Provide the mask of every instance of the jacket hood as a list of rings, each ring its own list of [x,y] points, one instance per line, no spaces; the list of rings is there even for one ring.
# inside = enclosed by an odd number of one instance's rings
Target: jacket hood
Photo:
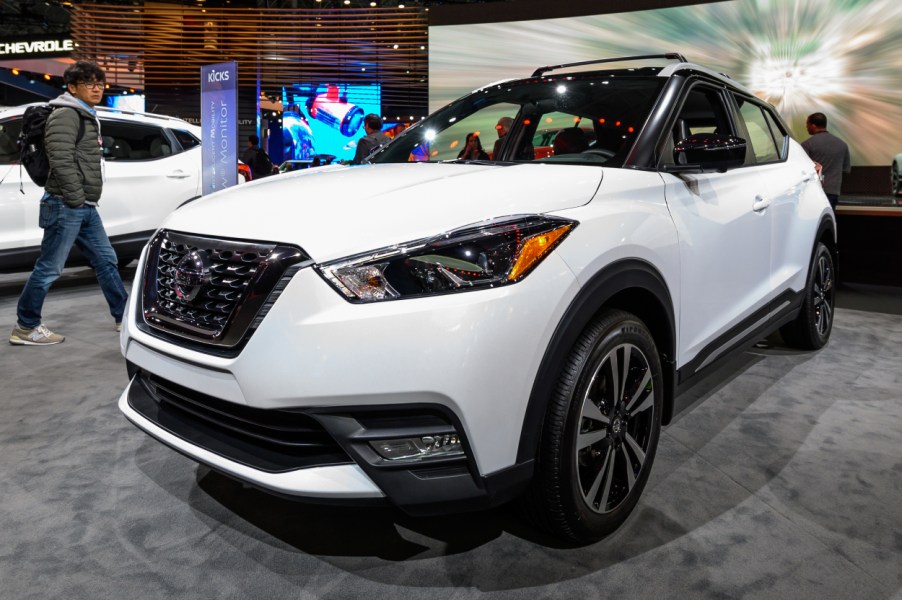
[[[76,109],[86,116],[96,120],[96,112],[89,108],[84,103],[67,92],[48,102],[49,105],[55,107],[67,107]]]
[[[504,216],[553,212],[586,204],[592,199],[601,182],[603,169],[593,166],[556,165],[550,164],[487,165],[408,163],[371,165],[350,167],[337,165],[283,174],[230,188],[195,201],[172,213],[162,226],[168,229],[217,237],[285,243],[300,246],[318,263],[354,254],[436,235],[457,228]]]

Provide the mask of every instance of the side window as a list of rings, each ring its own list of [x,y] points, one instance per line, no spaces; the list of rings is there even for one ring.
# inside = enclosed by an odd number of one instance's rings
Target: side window
[[[188,131],[176,129],[171,129],[172,132],[183,149],[186,150],[200,145],[201,141]]]
[[[756,104],[741,98],[736,98],[740,105],[740,113],[745,124],[749,137],[748,142],[758,164],[779,161],[780,155],[769,125],[761,108]]]
[[[17,144],[17,139],[21,130],[22,122],[20,117],[0,122],[0,164],[5,165],[17,163],[19,158],[19,152]]]
[[[155,160],[172,154],[171,145],[161,129],[155,126],[117,121],[104,120],[101,125],[104,157],[110,161],[144,161]]]

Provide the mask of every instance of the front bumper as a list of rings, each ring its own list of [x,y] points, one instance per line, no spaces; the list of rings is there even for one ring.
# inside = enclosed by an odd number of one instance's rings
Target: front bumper
[[[532,473],[532,462],[516,463],[526,404],[548,340],[577,287],[571,271],[553,254],[528,278],[514,286],[438,297],[363,305],[346,303],[309,267],[296,274],[239,355],[232,357],[210,355],[148,334],[134,326],[139,311],[131,309],[123,336],[123,350],[133,376],[118,405],[128,418],[142,430],[193,459],[252,484],[284,494],[309,498],[370,499],[385,497],[409,512],[418,514],[485,507],[507,500],[523,489]],[[330,455],[330,464],[269,465],[257,463],[223,444],[234,443],[228,430],[206,431],[186,418],[176,426],[146,383],[147,376],[243,410],[300,413],[316,422],[344,454],[344,464]],[[440,432],[444,426],[461,435],[467,456],[408,463],[388,461],[375,454],[368,441]]]

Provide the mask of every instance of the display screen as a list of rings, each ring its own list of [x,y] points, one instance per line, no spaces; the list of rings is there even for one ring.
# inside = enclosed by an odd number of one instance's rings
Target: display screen
[[[145,112],[145,99],[143,95],[133,94],[135,95],[106,96],[106,105],[110,108],[118,110],[137,112]]]
[[[366,135],[363,125],[364,117],[369,113],[381,115],[381,85],[361,85],[321,84],[317,86],[297,85],[283,88],[283,102],[282,125],[284,160],[309,159],[318,154],[334,155],[337,160],[353,160],[358,140]]]
[[[896,154],[902,153],[902,95],[902,3],[898,0],[736,0],[725,2],[636,12],[529,21],[430,27],[429,79],[431,111],[481,86],[502,79],[528,77],[537,67],[609,57],[679,52],[690,61],[728,74],[778,109],[798,140],[808,139],[804,121],[809,114],[822,111],[828,117],[828,129],[849,143],[854,165],[889,165]]]

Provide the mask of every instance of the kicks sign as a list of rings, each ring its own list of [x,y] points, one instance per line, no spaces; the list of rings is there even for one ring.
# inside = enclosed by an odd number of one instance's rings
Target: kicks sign
[[[212,71],[208,73],[208,77],[207,79],[208,83],[227,81],[229,81],[230,74],[229,71]]]

